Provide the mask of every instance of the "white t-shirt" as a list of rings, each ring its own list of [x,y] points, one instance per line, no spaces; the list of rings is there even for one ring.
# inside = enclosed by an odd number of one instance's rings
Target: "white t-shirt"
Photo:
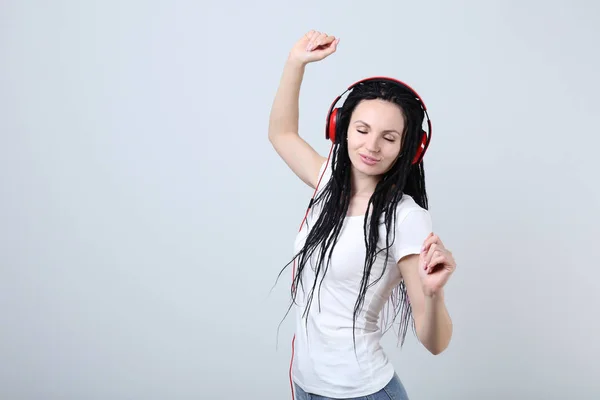
[[[347,216],[320,289],[318,282],[313,295],[310,311],[303,317],[316,273],[308,262],[303,270],[302,284],[297,287],[298,293],[296,301],[296,336],[292,375],[294,382],[307,392],[333,398],[344,398],[364,396],[380,391],[392,378],[395,372],[380,343],[383,333],[380,319],[382,310],[388,301],[394,288],[400,285],[402,278],[396,263],[403,257],[410,254],[419,254],[424,241],[433,228],[429,212],[421,207],[408,195],[404,195],[397,208],[395,242],[390,249],[390,256],[383,277],[382,273],[385,251],[381,252],[372,268],[370,282],[380,278],[376,284],[368,288],[362,310],[357,317],[355,330],[356,350],[353,341],[353,311],[359,294],[366,253],[363,228],[364,216]],[[302,249],[308,233],[308,227],[313,227],[323,204],[316,204],[312,208],[302,229],[297,235],[294,245],[294,254]],[[321,169],[328,166],[319,186],[320,193],[331,176],[331,165],[326,163]],[[383,222],[380,226],[380,247],[385,248],[386,229]],[[312,258],[313,267],[317,265],[317,249]]]

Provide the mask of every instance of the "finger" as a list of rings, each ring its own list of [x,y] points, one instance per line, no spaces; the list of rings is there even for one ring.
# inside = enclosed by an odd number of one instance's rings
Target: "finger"
[[[443,262],[443,264],[448,264],[448,258],[447,253],[439,249],[436,249],[432,254],[429,260],[427,261],[425,269],[428,272],[430,272],[438,266],[441,259]]]
[[[424,258],[424,263],[423,267],[427,270],[427,269],[430,264],[431,260],[434,256],[435,251],[436,253],[437,247],[437,243],[436,245],[435,243],[431,245],[427,251]]]
[[[440,235],[434,234],[433,237],[435,237],[435,243],[437,243],[439,247],[444,248],[444,245],[440,237],[438,236]]]
[[[306,48],[306,51],[310,51],[312,47],[312,45],[314,38],[318,36],[320,33],[320,32],[315,30],[311,30],[306,35],[308,40]]]
[[[328,54],[331,54],[337,50],[337,47],[340,40],[339,38],[336,38],[332,43],[329,48],[329,50]]]
[[[445,263],[448,268],[452,270],[455,270],[456,268],[456,262],[451,252],[447,250],[444,251],[445,257]]]
[[[426,250],[433,244],[435,243],[436,244],[440,247],[444,248],[443,242],[441,240],[438,235],[432,232],[425,241],[425,242],[424,246]]]
[[[314,38],[313,43],[313,48],[316,48],[322,45],[324,41],[328,36],[326,33],[322,32],[320,32],[320,34]]]
[[[307,51],[311,51],[313,49],[314,45],[314,43],[316,40],[321,34],[321,32],[317,31],[313,31],[306,48]]]
[[[327,37],[329,38],[325,39],[324,43],[319,46],[316,50],[320,50],[324,56],[327,56],[331,54],[337,50],[337,44],[339,43],[339,39],[337,39],[334,37]]]
[[[437,236],[437,239],[436,244],[437,242],[440,247],[445,249],[445,246],[443,242],[439,236]]]
[[[446,263],[446,258],[444,254],[439,252],[436,256],[431,259],[430,264],[429,264],[427,269],[427,273],[430,274],[436,269],[440,266],[444,266]]]
[[[447,263],[447,257],[448,259],[446,252],[436,247],[430,254],[430,256],[427,261],[427,265],[426,268],[429,269],[435,267],[436,263],[435,259],[436,260],[440,260],[439,259],[441,256]]]
[[[324,44],[323,44],[319,47],[317,47],[317,51],[318,50],[322,49],[324,55],[327,56],[333,53],[337,50],[337,45],[340,41],[340,38],[336,39],[334,38],[333,40],[329,41],[329,39],[326,40]]]
[[[311,45],[310,50],[313,50],[321,46],[324,46],[328,36],[326,33],[320,33],[314,37],[311,41]]]
[[[429,234],[424,240],[422,248],[422,252],[424,252],[428,250],[428,247],[430,243],[429,241],[432,236],[433,236],[433,232],[430,232]]]
[[[321,37],[320,37],[318,42],[316,48],[326,48],[330,47],[335,40],[336,40],[335,36],[325,35]]]
[[[311,30],[307,32],[306,32],[302,38],[303,43],[304,41],[305,46],[305,50],[308,51],[308,46],[316,31],[315,30]]]

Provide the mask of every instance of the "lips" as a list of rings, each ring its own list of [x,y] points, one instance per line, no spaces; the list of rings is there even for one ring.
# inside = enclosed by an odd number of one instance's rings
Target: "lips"
[[[381,160],[376,159],[372,157],[361,154],[360,153],[360,157],[363,162],[368,165],[374,165],[380,161]]]

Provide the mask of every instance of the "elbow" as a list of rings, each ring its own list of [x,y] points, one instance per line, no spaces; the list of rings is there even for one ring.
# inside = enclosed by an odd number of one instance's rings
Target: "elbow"
[[[268,135],[268,139],[270,143],[274,146],[276,145],[276,143],[278,140],[282,135],[282,133],[278,131],[274,130],[269,130]]]
[[[440,346],[431,346],[426,349],[433,355],[436,356],[441,354],[447,349],[448,345],[447,343],[446,345]]]
[[[450,331],[446,336],[442,338],[438,338],[438,340],[434,341],[425,346],[430,353],[435,356],[438,355],[442,354],[449,346],[451,340],[452,334]]]
[[[451,341],[452,335],[452,330],[440,334],[433,337],[422,338],[425,340],[420,340],[421,342],[428,352],[435,356],[442,354],[448,348]]]
[[[445,321],[445,323],[428,323],[429,321],[422,317],[416,317],[417,332],[417,336],[422,345],[433,355],[440,355],[448,348],[452,338],[453,332],[453,323],[449,320]]]

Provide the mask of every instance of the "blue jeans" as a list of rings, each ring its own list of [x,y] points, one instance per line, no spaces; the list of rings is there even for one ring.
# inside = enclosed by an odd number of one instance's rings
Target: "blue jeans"
[[[313,394],[307,393],[300,388],[297,384],[294,384],[295,388],[295,400],[409,400],[407,393],[397,374],[395,374],[391,381],[381,390],[375,393],[366,396],[343,399],[333,399]]]

